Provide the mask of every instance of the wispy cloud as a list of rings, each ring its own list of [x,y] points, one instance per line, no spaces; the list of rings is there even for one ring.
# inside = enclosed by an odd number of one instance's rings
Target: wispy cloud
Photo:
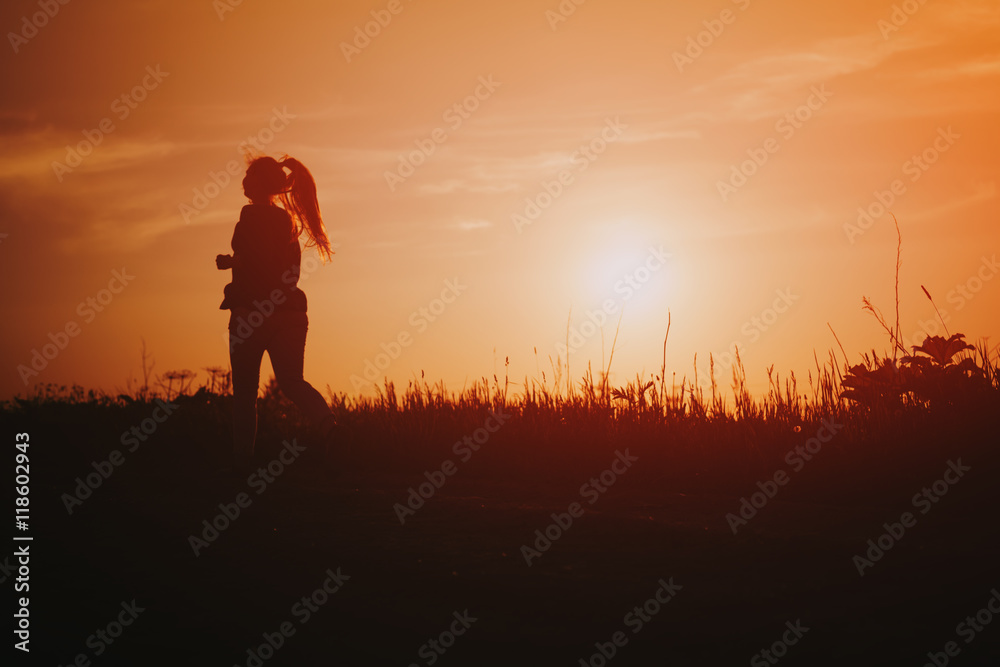
[[[493,223],[488,220],[482,219],[466,219],[455,223],[452,227],[465,232],[485,229],[493,227]]]
[[[480,179],[476,180],[466,179],[449,179],[443,182],[434,184],[427,184],[420,186],[419,190],[422,194],[433,195],[443,195],[461,192],[474,193],[500,193],[518,190],[518,186],[514,183],[496,184],[486,184]]]

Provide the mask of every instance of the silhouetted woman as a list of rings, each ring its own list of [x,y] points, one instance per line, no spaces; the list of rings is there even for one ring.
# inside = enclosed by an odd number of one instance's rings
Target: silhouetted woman
[[[286,157],[280,162],[270,157],[258,157],[249,164],[243,183],[244,192],[252,203],[243,207],[231,241],[233,255],[218,255],[215,262],[220,270],[232,269],[233,275],[220,308],[231,310],[229,333],[233,391],[234,468],[241,472],[249,467],[253,457],[257,423],[256,403],[263,352],[268,352],[279,389],[300,408],[326,439],[330,435],[334,422],[330,409],[322,395],[303,379],[304,348],[308,324],[306,295],[297,287],[301,260],[300,235],[307,234],[306,246],[315,245],[325,262],[333,253],[320,214],[313,176],[299,161]]]

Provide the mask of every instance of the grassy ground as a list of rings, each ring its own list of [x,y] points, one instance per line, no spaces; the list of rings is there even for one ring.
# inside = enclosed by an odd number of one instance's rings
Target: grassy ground
[[[770,395],[752,402],[737,384],[730,398],[643,379],[616,390],[589,377],[568,395],[529,381],[515,392],[505,381],[484,382],[458,396],[427,385],[412,385],[398,397],[390,385],[374,401],[331,396],[341,440],[355,452],[352,467],[335,479],[322,464],[320,446],[272,386],[260,403],[259,463],[266,468],[292,440],[306,449],[273,469],[270,481],[221,472],[229,447],[229,398],[223,390],[171,397],[172,412],[142,441],[122,437],[157,412],[153,396],[110,397],[58,391],[8,403],[0,413],[4,433],[30,432],[33,654],[65,666],[82,654],[94,664],[291,665],[663,665],[674,664],[923,665],[955,641],[951,665],[988,665],[1000,657],[1000,616],[970,636],[959,624],[985,607],[1000,581],[998,426],[1000,414],[995,367],[980,359],[992,372],[987,385],[954,401],[928,401],[909,393],[898,403],[842,401],[841,372],[818,369],[808,396],[777,380]],[[860,576],[856,559],[907,511],[914,520]],[[115,451],[120,462],[81,503],[68,500],[78,484]],[[242,492],[249,501],[216,537],[207,539],[203,520],[211,521]],[[110,645],[98,635],[133,599],[142,610]],[[292,632],[266,661],[248,655],[283,625]],[[427,482],[422,506],[404,513],[410,491]],[[759,501],[755,516],[737,522],[742,497]],[[335,594],[318,593],[309,613],[301,601],[321,589],[330,572]],[[552,541],[535,543],[548,526]]]

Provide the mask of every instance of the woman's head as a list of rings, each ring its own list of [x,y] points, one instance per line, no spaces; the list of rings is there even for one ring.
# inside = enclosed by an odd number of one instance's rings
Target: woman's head
[[[285,156],[280,162],[271,157],[257,157],[250,162],[243,183],[245,195],[255,203],[272,203],[274,196],[279,196],[282,204],[296,226],[296,234],[300,235],[304,230],[309,238],[306,245],[315,245],[324,261],[330,258],[333,253],[319,210],[315,181],[306,167],[298,160]]]
[[[248,198],[257,203],[269,203],[272,197],[286,191],[289,185],[287,176],[278,161],[271,157],[260,157],[252,160],[249,165],[243,183],[244,192]]]

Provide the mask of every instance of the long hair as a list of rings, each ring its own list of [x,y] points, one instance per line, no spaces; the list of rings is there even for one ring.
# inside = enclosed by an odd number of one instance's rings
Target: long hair
[[[330,259],[333,251],[322,220],[319,208],[315,181],[307,168],[296,159],[286,156],[278,163],[290,171],[287,188],[280,195],[283,206],[289,213],[300,235],[304,229],[309,238],[307,247],[314,244],[324,262]]]
[[[294,224],[296,237],[300,236],[304,230],[308,238],[305,246],[315,246],[324,262],[331,258],[333,251],[320,213],[315,182],[309,170],[299,161],[286,155],[279,162],[270,157],[257,157],[250,162],[244,184],[246,188],[260,191],[268,195],[277,195]],[[290,174],[286,177],[282,168],[289,170]]]

